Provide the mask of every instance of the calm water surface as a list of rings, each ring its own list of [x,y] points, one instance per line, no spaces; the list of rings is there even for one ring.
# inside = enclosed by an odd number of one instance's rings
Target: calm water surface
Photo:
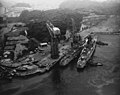
[[[76,62],[77,60],[72,61],[67,67],[62,68],[58,66],[55,67],[50,71],[44,74],[40,75],[36,75],[32,77],[21,79],[14,79],[10,82],[4,81],[0,81],[0,95],[120,95],[120,36],[116,35],[100,35],[98,36],[99,40],[107,42],[110,45],[106,46],[97,46],[97,48],[95,54],[93,58],[93,62],[99,62],[103,63],[103,66],[97,67],[87,66],[84,70],[80,71],[79,72],[76,68]]]

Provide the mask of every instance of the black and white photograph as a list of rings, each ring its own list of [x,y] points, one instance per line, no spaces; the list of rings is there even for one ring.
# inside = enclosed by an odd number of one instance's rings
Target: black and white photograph
[[[0,0],[0,95],[120,95],[120,0]]]

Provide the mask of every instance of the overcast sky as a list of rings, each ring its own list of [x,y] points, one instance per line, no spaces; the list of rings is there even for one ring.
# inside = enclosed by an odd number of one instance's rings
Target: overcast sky
[[[25,3],[29,3],[31,5],[36,9],[36,8],[43,9],[49,9],[58,8],[59,4],[63,2],[64,1],[66,0],[0,0],[1,1],[10,2],[14,3],[13,2],[17,3],[21,2]],[[94,0],[92,1],[97,1],[101,2],[102,1],[107,1],[105,0]]]

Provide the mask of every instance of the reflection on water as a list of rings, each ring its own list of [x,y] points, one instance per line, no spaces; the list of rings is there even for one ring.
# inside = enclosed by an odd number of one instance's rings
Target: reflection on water
[[[100,36],[100,39],[107,41],[109,44],[110,45],[106,48],[107,47],[98,48],[97,49],[96,55],[101,58],[97,59],[97,60],[101,60],[104,64],[104,68],[103,66],[102,68],[97,70],[95,76],[93,76],[92,80],[89,80],[89,84],[97,88],[97,91],[96,92],[100,95],[120,95],[118,94],[118,90],[119,86],[114,92],[114,93],[110,91],[108,93],[110,94],[105,93],[107,94],[103,93],[105,92],[105,88],[103,87],[107,86],[111,86],[117,84],[115,83],[117,78],[118,79],[119,79],[120,73],[119,74],[120,69],[119,70],[116,68],[120,68],[120,64],[119,65],[120,59],[119,60],[120,52],[120,37],[118,36],[109,36],[105,35],[107,36]],[[112,90],[114,89],[116,88],[112,88]],[[116,73],[113,72],[116,71]],[[112,93],[109,93],[110,92]]]
[[[102,46],[104,47],[98,46],[95,53],[95,54],[93,58],[93,62],[99,62],[103,63],[103,66],[98,67],[94,67],[88,66],[83,70],[77,71],[76,66],[76,62],[77,60],[72,61],[69,65],[63,68],[58,66],[54,67],[51,71],[41,75],[37,75],[29,78],[19,79],[13,79],[13,81],[9,82],[4,81],[0,81],[0,95],[120,95],[119,91],[120,83],[120,58],[119,60],[120,54],[120,37],[116,35],[99,35],[99,40],[104,41],[109,43],[109,45],[107,46]]]
[[[65,85],[65,82],[63,78],[62,80],[62,69],[61,71],[59,67],[56,67],[53,71],[51,75],[51,79],[53,84],[53,88],[55,91],[55,95],[66,95],[64,93],[67,85]]]

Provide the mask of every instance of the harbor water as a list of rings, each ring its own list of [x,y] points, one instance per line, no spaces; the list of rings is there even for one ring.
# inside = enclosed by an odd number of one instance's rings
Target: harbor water
[[[92,66],[88,65],[85,69],[81,70],[77,70],[76,67],[76,65],[77,59],[73,60],[69,65],[65,67],[61,67],[58,65],[57,65],[50,70],[50,71],[43,74],[36,74],[36,75],[25,78],[15,78],[11,81],[4,80],[0,80],[0,95],[120,95],[120,89],[119,91],[120,85],[120,35],[98,35],[98,40],[108,43],[108,46],[97,46],[95,53],[93,57],[93,61],[94,63],[99,62],[103,64],[103,66]]]

